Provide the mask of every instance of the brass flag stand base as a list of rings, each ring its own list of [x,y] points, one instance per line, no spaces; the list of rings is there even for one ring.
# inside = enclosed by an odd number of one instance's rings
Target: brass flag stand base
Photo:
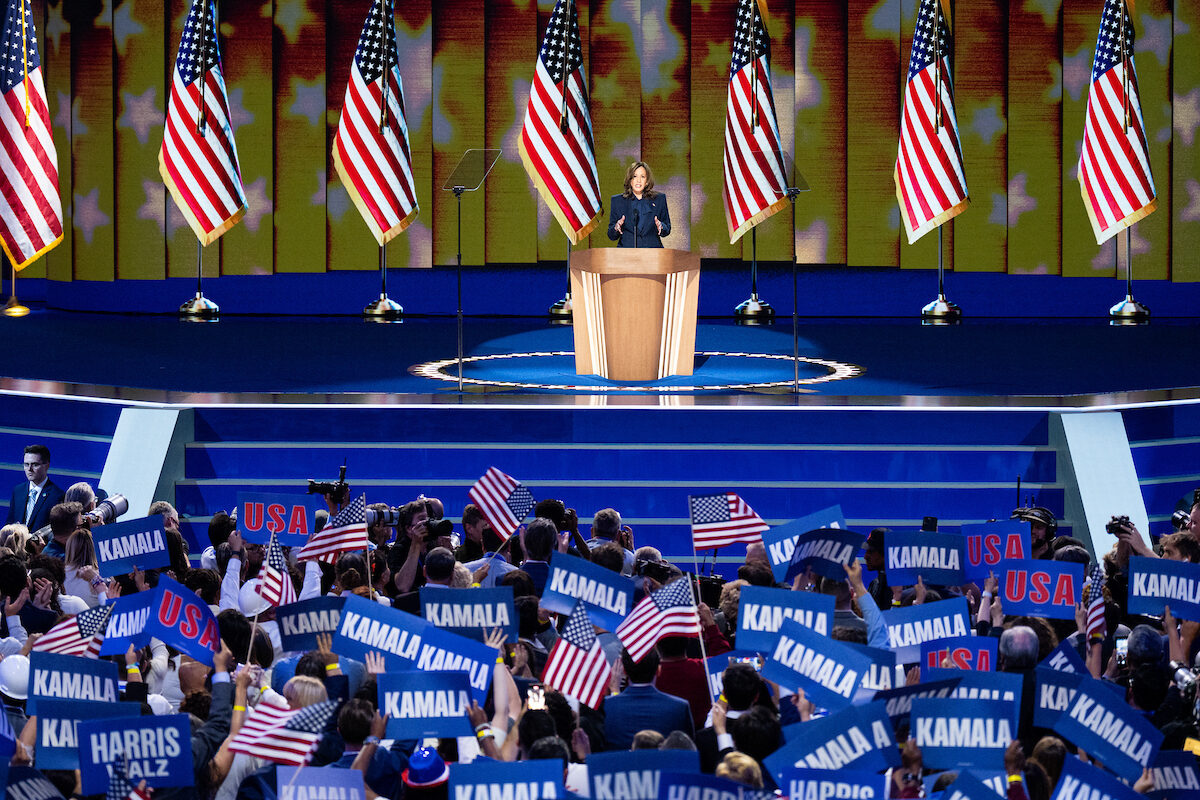
[[[202,290],[202,272],[203,244],[197,239],[197,282],[195,296],[182,304],[179,308],[179,316],[186,321],[209,321],[214,322],[218,320],[220,312],[219,305],[205,297]]]
[[[1,311],[4,315],[10,317],[22,317],[26,316],[30,313],[30,309],[20,303],[17,296],[16,283],[16,277],[17,271],[10,261],[11,277],[11,295]]]
[[[363,311],[363,315],[366,321],[377,322],[402,322],[403,314],[403,309],[401,305],[389,297],[387,291],[386,245],[380,245],[380,268],[381,284],[379,298],[366,306]]]

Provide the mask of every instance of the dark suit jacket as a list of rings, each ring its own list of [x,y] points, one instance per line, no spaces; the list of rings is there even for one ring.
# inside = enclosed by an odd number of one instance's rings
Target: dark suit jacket
[[[684,731],[690,737],[694,735],[692,716],[687,701],[667,694],[649,685],[631,685],[618,695],[610,697],[604,700],[606,746],[608,750],[628,750],[636,733],[642,730],[655,730],[666,736],[676,730]]]
[[[30,532],[35,531],[49,524],[49,514],[54,505],[64,502],[65,492],[56,485],[48,478],[38,497],[33,514],[28,525]],[[24,523],[29,490],[29,481],[24,481],[13,488],[6,524],[17,522]]]
[[[608,238],[613,241],[619,240],[619,247],[643,247],[662,248],[661,238],[670,235],[671,225],[666,195],[657,192],[653,198],[645,196],[639,201],[632,197],[628,198],[621,194],[613,196],[610,201],[610,217],[608,229]],[[625,218],[620,235],[616,232],[615,225],[623,217]],[[654,221],[656,217],[663,226],[663,230],[660,236]]]

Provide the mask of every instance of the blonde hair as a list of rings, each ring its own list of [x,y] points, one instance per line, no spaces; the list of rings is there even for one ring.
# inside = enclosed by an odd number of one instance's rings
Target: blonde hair
[[[0,528],[0,546],[6,546],[23,561],[28,559],[31,554],[29,545],[33,537],[26,525],[19,523],[12,523]]]
[[[654,189],[655,183],[652,172],[648,164],[642,161],[634,161],[628,168],[624,180],[624,186],[623,197],[634,197],[631,182],[638,168],[643,168],[646,174],[646,183],[643,190],[643,196],[652,198],[658,194]]]
[[[313,677],[300,675],[292,677],[284,685],[282,694],[288,701],[290,706],[294,709],[304,708],[327,700],[328,696],[325,686],[321,681]]]
[[[754,759],[744,753],[733,751],[726,754],[723,760],[716,768],[715,773],[717,777],[726,778],[750,787],[757,788],[763,788],[763,780],[760,766]]]
[[[65,545],[64,564],[78,568],[88,566],[94,567],[98,566],[92,534],[87,528],[80,528],[70,535]]]
[[[450,583],[451,588],[469,588],[473,581],[473,576],[469,568],[462,563],[456,561]]]
[[[741,588],[750,584],[742,578],[723,584],[719,601],[719,607],[731,629],[736,628]]]

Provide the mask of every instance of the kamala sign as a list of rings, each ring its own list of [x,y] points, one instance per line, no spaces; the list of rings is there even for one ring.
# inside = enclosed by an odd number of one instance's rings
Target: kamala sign
[[[898,586],[914,586],[921,577],[927,585],[958,585],[964,583],[963,558],[963,539],[960,535],[931,532],[910,532],[894,531],[886,536],[886,571],[889,583]]]
[[[959,597],[935,602],[894,609],[885,614],[889,647],[896,652],[898,663],[913,663],[919,660],[922,643],[953,637],[968,636],[971,632],[966,598]]]
[[[145,569],[170,565],[170,559],[165,540],[164,520],[162,514],[153,516],[100,526],[92,531],[99,572],[103,577],[113,577],[130,573],[135,569]]]
[[[1169,606],[1174,617],[1200,622],[1200,564],[1145,557],[1130,558],[1129,603],[1129,613],[1136,614],[1161,615],[1165,606]]]
[[[808,592],[798,592],[782,589],[753,586],[744,586],[741,592],[738,609],[736,640],[739,648],[760,651],[768,651],[774,647],[781,626],[787,619],[797,622],[822,636],[827,636],[831,632],[835,602],[833,596]]]

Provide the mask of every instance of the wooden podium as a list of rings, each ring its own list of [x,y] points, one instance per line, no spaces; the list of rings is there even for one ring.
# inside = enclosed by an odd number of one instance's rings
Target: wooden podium
[[[691,375],[693,371],[700,264],[699,253],[659,248],[625,248],[605,247],[572,252],[570,275],[572,295],[576,372],[581,375],[595,375],[617,381],[652,381],[674,375]]]

